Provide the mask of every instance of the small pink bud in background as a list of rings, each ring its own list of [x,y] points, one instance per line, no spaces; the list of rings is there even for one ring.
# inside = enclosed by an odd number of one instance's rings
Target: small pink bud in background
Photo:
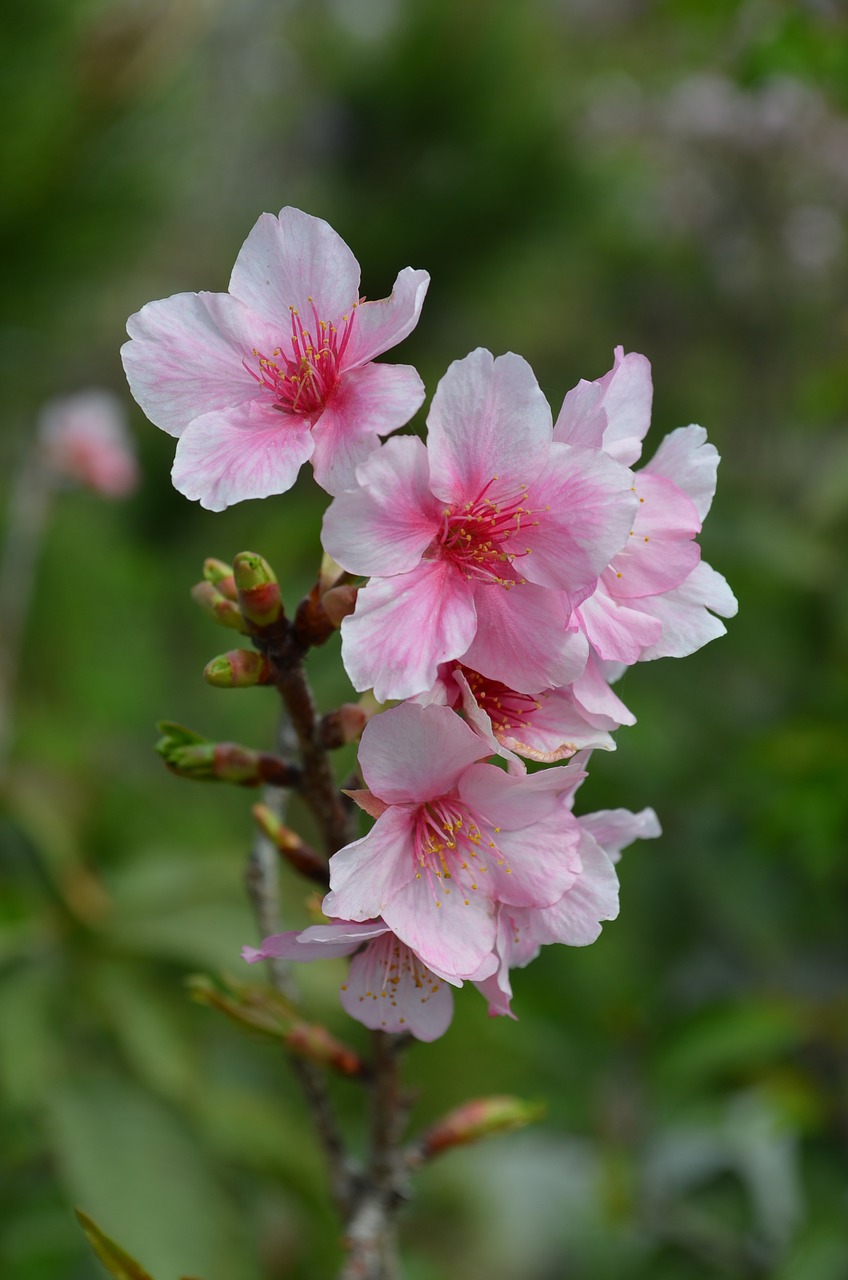
[[[487,1137],[521,1128],[538,1120],[544,1115],[544,1106],[511,1096],[494,1096],[468,1101],[446,1115],[424,1134],[420,1144],[420,1159],[427,1159],[453,1147],[465,1145]]]
[[[105,390],[92,389],[50,401],[41,411],[38,430],[46,464],[57,477],[77,483],[109,498],[126,498],[138,487],[140,475],[122,401]]]

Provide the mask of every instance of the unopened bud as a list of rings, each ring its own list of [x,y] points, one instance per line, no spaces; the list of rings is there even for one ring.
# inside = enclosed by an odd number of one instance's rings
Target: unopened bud
[[[318,587],[319,595],[322,595],[335,586],[346,576],[346,572],[339,563],[324,551],[318,578]]]
[[[225,562],[214,558],[208,558],[204,561],[203,570],[203,578],[214,585],[217,590],[229,600],[236,602],[238,597],[234,579],[232,567]]]
[[[334,711],[323,716],[319,725],[319,737],[323,746],[328,749],[334,749],[358,741],[367,722],[368,717],[364,709],[358,704],[346,703]]]
[[[528,1102],[514,1096],[494,1096],[468,1101],[446,1115],[424,1134],[419,1146],[419,1159],[427,1159],[451,1148],[469,1144],[490,1136],[515,1130],[537,1121],[543,1116],[545,1108],[542,1104]]]
[[[282,601],[276,576],[267,561],[260,555],[250,552],[242,552],[236,556],[233,565],[233,574],[238,593],[238,601],[244,617],[255,627],[264,628],[278,621],[282,612]]]
[[[207,664],[204,670],[204,679],[212,686],[222,688],[245,688],[273,683],[273,670],[269,661],[265,656],[253,650],[237,649],[216,657]]]
[[[366,1072],[362,1061],[354,1051],[339,1041],[325,1028],[319,1024],[296,1023],[284,1038],[287,1047],[298,1056],[306,1058],[322,1066],[331,1068],[347,1076],[361,1076]]]
[[[358,592],[358,588],[350,584],[343,584],[330,589],[322,596],[321,603],[326,614],[336,628],[340,627],[342,620],[354,612]]]
[[[196,584],[191,591],[192,597],[198,605],[221,625],[238,631],[243,634],[248,634],[248,627],[237,604],[225,597],[211,582],[205,580]]]
[[[319,854],[303,841],[299,835],[289,827],[285,826],[269,806],[257,803],[252,810],[254,818],[262,832],[296,871],[326,887],[329,881],[329,870],[326,860],[321,858]]]
[[[163,735],[155,745],[155,749],[162,757],[169,770],[179,776],[195,780],[227,782],[236,785],[252,787],[265,784],[287,787],[297,786],[300,780],[300,770],[280,758],[268,753],[258,752],[234,743],[216,743],[171,722],[161,722],[158,727]]]

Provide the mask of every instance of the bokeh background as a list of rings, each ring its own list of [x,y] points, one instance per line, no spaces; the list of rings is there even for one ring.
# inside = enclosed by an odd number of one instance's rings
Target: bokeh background
[[[526,355],[555,408],[576,380],[606,371],[616,342],[653,360],[656,410],[646,456],[672,427],[700,421],[723,455],[717,499],[702,538],[705,557],[727,576],[741,603],[727,635],[693,657],[633,668],[621,689],[639,724],[618,734],[618,752],[596,758],[580,807],[655,806],[665,835],[624,855],[621,918],[588,950],[550,949],[515,981],[518,1023],[490,1019],[473,989],[461,993],[450,1033],[410,1055],[417,1127],[472,1094],[512,1091],[548,1102],[545,1125],[448,1157],[421,1176],[403,1225],[408,1280],[619,1277],[635,1280],[843,1280],[848,1273],[848,953],[846,949],[846,512],[848,508],[848,16],[837,0],[239,0],[16,0],[4,6],[0,57],[2,510],[45,400],[97,384],[125,398],[143,468],[143,486],[125,503],[70,489],[53,505],[23,647],[13,747],[0,812],[0,1274],[13,1280],[93,1280],[100,1275],[70,1212],[79,1204],[161,1279],[272,1280],[333,1275],[339,1255],[320,1162],[282,1055],[186,999],[187,974],[240,970],[239,947],[255,937],[241,887],[251,795],[171,778],[151,751],[157,718],[174,718],[214,737],[270,744],[276,712],[268,692],[220,693],[202,683],[202,664],[231,643],[189,601],[203,558],[253,547],[272,559],[293,602],[314,576],[323,496],[305,471],[294,493],[211,516],[170,489],[171,443],[128,401],[118,356],[126,316],[148,300],[184,290],[224,290],[235,254],[259,213],[290,203],[327,218],[360,257],[367,296],[385,296],[401,266],[427,267],[433,280],[420,325],[397,357],[418,365],[431,392],[449,362],[479,345]],[[364,1042],[336,1005],[337,970],[321,965],[303,972],[313,1009],[341,1035]],[[347,693],[336,647],[313,655],[314,678],[325,707]],[[287,880],[287,920],[302,920],[303,886]],[[334,1093],[355,1128],[359,1096],[343,1083]]]

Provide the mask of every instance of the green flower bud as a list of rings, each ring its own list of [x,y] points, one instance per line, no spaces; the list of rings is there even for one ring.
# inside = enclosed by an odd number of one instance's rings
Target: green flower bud
[[[273,683],[273,671],[270,663],[265,656],[253,650],[237,649],[216,657],[207,664],[204,670],[204,679],[212,686],[222,688],[245,688]]]
[[[261,628],[269,627],[280,619],[283,610],[280,592],[275,574],[266,560],[256,553],[242,552],[236,556],[233,565],[233,574],[238,593],[238,600],[243,615],[254,627]]]

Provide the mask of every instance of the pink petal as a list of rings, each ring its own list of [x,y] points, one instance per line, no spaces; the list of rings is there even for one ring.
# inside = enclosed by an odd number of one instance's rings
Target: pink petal
[[[623,849],[638,839],[658,838],[662,833],[655,811],[651,808],[646,808],[637,813],[625,809],[603,810],[581,816],[578,821],[582,829],[591,835],[611,861],[617,862]]]
[[[643,471],[667,478],[686,494],[693,503],[700,519],[704,519],[710,508],[715,491],[719,456],[714,446],[707,442],[707,432],[701,426],[692,425],[676,429],[664,438],[651,461],[645,467]]]
[[[330,925],[310,927],[302,931],[295,930],[273,935],[265,939],[259,949],[244,947],[241,956],[250,963],[273,958],[280,958],[306,962],[314,960],[345,956],[353,953],[365,942],[388,932],[388,928],[382,921],[359,923],[342,921]]]
[[[528,363],[514,353],[495,358],[485,349],[477,349],[464,359],[453,363],[437,387],[428,417],[428,445],[433,491],[446,502],[461,503],[474,500],[485,489],[488,498],[511,497],[533,482],[546,463],[551,439],[551,412]]]
[[[345,370],[363,365],[401,342],[417,325],[430,280],[428,272],[407,267],[398,274],[391,295],[385,299],[361,303],[357,306],[352,324],[351,336],[343,362]]]
[[[572,692],[577,708],[592,725],[608,730],[613,730],[623,725],[631,725],[636,722],[636,718],[611,689],[599,667],[596,658],[591,654],[582,675],[573,683]]]
[[[511,776],[492,764],[476,763],[465,772],[459,782],[458,791],[462,803],[488,825],[495,826],[505,831],[518,831],[561,810],[561,801],[570,795],[586,776],[585,770],[573,764],[550,769],[523,776]]]
[[[453,679],[459,688],[464,717],[490,754],[502,756],[506,760],[509,772],[520,777],[526,773],[526,766],[509,750],[504,748],[499,740],[495,737],[490,716],[477,702],[469,685],[461,670],[458,668],[453,671]]]
[[[370,720],[362,734],[358,757],[363,776],[372,792],[390,804],[423,802],[446,794],[456,786],[463,773],[486,753],[479,738],[450,707],[436,705],[422,706],[409,702],[384,711]]]
[[[580,834],[579,853],[582,866],[581,872],[557,903],[536,913],[533,922],[533,936],[542,944],[557,943],[574,946],[590,945],[600,934],[602,921],[615,919],[619,913],[618,880],[613,866],[607,855],[591,836],[584,831]]]
[[[488,862],[490,889],[497,901],[513,906],[539,908],[554,905],[576,880],[582,868],[578,850],[581,838],[580,828],[572,815],[561,807],[547,817],[518,830],[504,830],[494,835],[498,851],[492,850]]]
[[[593,749],[613,750],[615,745],[609,733],[588,723],[575,705],[570,689],[555,689],[541,692],[538,696],[541,707],[528,715],[520,730],[511,729],[500,733],[499,740],[503,746],[529,759],[547,762],[554,762],[572,755],[576,750]]]
[[[373,688],[378,701],[411,697],[427,690],[434,684],[439,664],[460,656],[470,645],[477,623],[474,599],[468,583],[446,561],[424,562],[408,573],[389,578],[373,579],[358,595],[355,613],[342,622],[342,658],[349,677],[357,691]]]
[[[341,237],[324,221],[287,206],[277,217],[267,213],[261,215],[241,248],[230,278],[229,291],[277,329],[278,337],[290,329],[290,307],[297,309],[308,329],[313,318],[312,301],[321,319],[335,323],[358,302],[360,272],[358,263]]]
[[[273,351],[279,334],[230,295],[204,292],[182,294],[149,303],[128,319],[127,330],[132,340],[121,348],[121,356],[131,391],[150,421],[177,438],[190,421],[205,414],[244,405],[261,394],[259,386],[242,362],[257,348]]]
[[[346,372],[313,429],[314,449],[312,464],[316,482],[329,493],[337,494],[356,485],[356,467],[379,447],[379,436],[386,435],[407,423],[424,401],[425,391],[419,375],[411,366],[380,364],[371,364]]]
[[[641,654],[642,661],[668,656],[681,657],[693,653],[711,640],[725,634],[726,628],[709,610],[714,611],[724,617],[733,617],[737,611],[737,602],[725,579],[703,560],[680,586],[662,595],[653,596],[641,601],[639,607],[662,623],[662,633],[660,639]]]
[[[422,961],[442,976],[455,983],[475,975],[487,959],[491,960],[496,930],[493,905],[489,899],[478,894],[465,899],[460,888],[452,889],[440,881],[438,890],[434,891],[426,878],[411,882],[391,899],[384,917],[396,934],[413,949]]]
[[[596,449],[600,449],[608,422],[606,414],[602,406],[603,390],[599,383],[582,380],[567,393],[554,427],[553,439],[558,442]]]
[[[403,574],[415,568],[441,525],[442,507],[430,492],[427,452],[423,442],[414,436],[393,438],[372,454],[359,470],[359,486],[337,496],[324,515],[322,544],[327,552],[350,573],[381,576]]]
[[[325,915],[348,921],[372,921],[381,916],[384,903],[401,889],[405,883],[415,876],[417,865],[414,858],[411,834],[413,815],[409,810],[392,806],[381,816],[367,835],[335,853],[329,862],[331,891],[325,896],[322,909]]]
[[[567,685],[577,677],[585,664],[588,648],[585,638],[580,632],[569,632],[570,608],[566,595],[527,583],[514,585],[509,590],[497,585],[479,585],[474,592],[477,622],[476,635],[463,653],[455,655],[462,658],[463,664],[520,692],[533,693],[542,688]]]
[[[537,584],[573,592],[592,583],[626,543],[638,502],[633,492],[633,474],[600,451],[553,443],[547,466],[527,495],[527,505],[533,513],[534,525],[521,531],[533,553],[519,562],[523,575]]]
[[[413,952],[395,936],[391,934],[371,944],[351,962],[349,975],[341,990],[341,1003],[346,1012],[369,1028],[395,1034],[407,1031],[424,1042],[434,1041],[448,1029],[453,1013],[453,998],[450,987],[423,964]]]
[[[254,401],[225,412],[210,413],[191,422],[178,441],[172,473],[173,485],[187,497],[199,501],[207,510],[220,511],[237,502],[286,492],[294,483],[301,466],[312,455],[313,443],[308,424],[296,416],[275,412]]]
[[[645,648],[659,639],[661,628],[656,619],[641,611],[641,601],[637,602],[637,607],[629,607],[611,598],[603,578],[593,595],[583,602],[577,612],[588,639],[602,659],[632,664],[639,660]]]
[[[640,458],[641,444],[650,424],[652,397],[651,365],[646,357],[635,353],[624,354],[621,346],[615,349],[614,367],[598,381],[603,391],[602,404],[608,419],[608,426],[604,434],[603,447],[606,452],[628,467]]]
[[[671,481],[642,471],[634,478],[638,504],[630,535],[622,549],[613,559],[603,578],[609,592],[616,597],[630,599],[656,595],[676,587],[690,574],[700,559],[700,549],[692,540],[702,527],[695,508],[689,498]]]
[[[369,790],[353,789],[343,789],[343,793],[355,801],[356,805],[372,817],[376,818],[382,815],[389,806],[385,802],[374,795]]]

